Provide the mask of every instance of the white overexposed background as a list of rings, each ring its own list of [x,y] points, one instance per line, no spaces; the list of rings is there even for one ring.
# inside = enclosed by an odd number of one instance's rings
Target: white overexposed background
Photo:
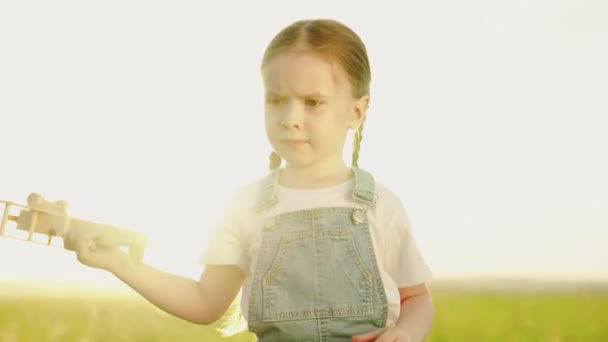
[[[263,129],[262,90],[259,66],[264,49],[279,29],[301,18],[334,18],[352,27],[366,43],[372,66],[372,96],[359,164],[398,194],[406,205],[417,240],[436,277],[493,276],[596,280],[608,278],[608,3],[599,1],[505,1],[359,2],[351,1],[329,2],[235,1],[207,4],[203,2],[115,1],[5,1],[0,6],[0,200],[24,203],[29,192],[39,192],[51,200],[66,199],[70,215],[148,233],[150,243],[145,261],[165,270],[196,277],[202,268],[196,263],[210,229],[236,188],[266,174],[270,149]],[[79,265],[72,252],[0,237],[0,280],[67,281],[116,285],[117,281],[108,274]]]

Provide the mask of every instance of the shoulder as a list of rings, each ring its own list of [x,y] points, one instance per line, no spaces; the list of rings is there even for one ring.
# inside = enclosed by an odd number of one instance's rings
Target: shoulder
[[[386,185],[381,181],[375,180],[376,205],[373,211],[377,222],[381,222],[384,227],[388,230],[397,229],[404,231],[409,230],[409,219],[406,208],[400,194]]]
[[[376,180],[375,183],[375,190],[377,202],[377,206],[397,208],[398,207],[402,207],[403,205],[402,201],[399,195],[394,191],[381,182]]]
[[[268,174],[252,179],[236,187],[234,191],[228,196],[228,204],[227,206],[230,210],[244,213],[248,213],[254,211],[255,207],[258,203],[262,189],[266,180],[267,180]]]
[[[374,191],[376,202],[376,210],[380,216],[386,218],[386,215],[391,215],[404,210],[403,203],[401,197],[397,193],[397,192],[387,186],[383,181],[378,179],[374,174],[368,171],[362,170],[362,174],[365,174],[366,179],[370,179],[373,181]]]
[[[354,168],[356,176],[359,178],[359,186],[363,187],[365,191],[372,190],[371,188],[373,185],[373,190],[376,201],[376,207],[397,207],[401,206],[401,200],[397,193],[392,190],[376,177],[374,173],[364,169],[358,168]]]

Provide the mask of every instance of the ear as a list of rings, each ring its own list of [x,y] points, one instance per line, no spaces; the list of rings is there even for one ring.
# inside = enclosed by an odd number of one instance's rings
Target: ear
[[[349,126],[352,130],[357,130],[365,120],[367,111],[369,106],[370,97],[369,95],[365,95],[360,98],[355,100],[354,106]]]

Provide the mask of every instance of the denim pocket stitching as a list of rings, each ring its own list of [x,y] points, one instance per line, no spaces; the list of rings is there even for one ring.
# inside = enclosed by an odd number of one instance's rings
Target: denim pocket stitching
[[[372,314],[373,308],[373,295],[374,277],[371,271],[364,262],[355,243],[352,228],[334,228],[334,229],[315,231],[317,232],[305,231],[292,232],[283,235],[280,240],[278,250],[267,273],[262,278],[263,316],[263,321],[267,322],[297,319],[306,319],[340,317],[357,317]],[[279,271],[283,265],[288,248],[294,241],[307,239],[311,240],[320,238],[342,240],[355,268],[365,280],[365,285],[359,287],[359,292],[363,297],[363,303],[359,303],[357,299],[350,304],[338,305],[328,305],[312,309],[304,308],[297,310],[274,311],[275,294],[272,290],[274,280],[276,280]]]

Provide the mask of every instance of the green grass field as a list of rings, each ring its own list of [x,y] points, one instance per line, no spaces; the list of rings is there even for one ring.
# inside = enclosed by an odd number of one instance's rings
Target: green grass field
[[[235,335],[233,330],[239,324],[230,324],[228,317],[211,327],[197,326],[165,314],[138,297],[129,299],[107,299],[99,298],[55,299],[51,298],[13,299],[0,299],[0,342],[33,341],[40,342],[51,341],[253,341],[252,336],[245,331]],[[449,291],[434,291],[436,313],[432,335],[426,340],[431,342],[449,341],[608,341],[608,295],[584,293],[568,295],[546,294],[542,295],[473,293]],[[221,330],[233,336],[222,337]]]

